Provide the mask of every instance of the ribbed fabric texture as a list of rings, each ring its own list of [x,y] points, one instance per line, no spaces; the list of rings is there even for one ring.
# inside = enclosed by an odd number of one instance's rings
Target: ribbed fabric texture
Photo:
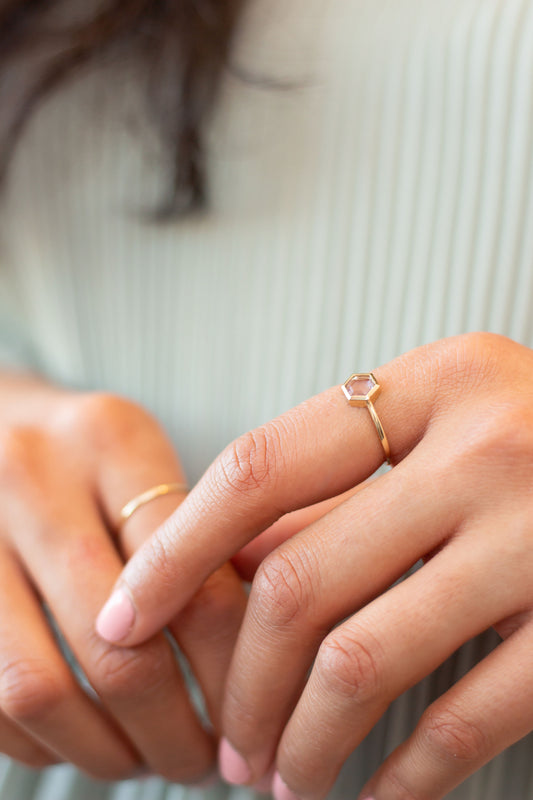
[[[235,51],[235,61],[250,81],[227,77],[220,106],[209,132],[212,206],[206,215],[161,228],[141,220],[164,190],[164,157],[148,124],[132,67],[117,61],[92,71],[41,108],[18,151],[1,215],[0,334],[4,362],[30,365],[63,384],[118,391],[142,402],[166,424],[193,482],[230,439],[356,371],[366,371],[419,344],[470,330],[494,330],[533,347],[533,4],[527,0],[251,0]],[[351,799],[383,757],[408,734],[425,707],[496,643],[490,634],[466,646],[436,674],[396,702],[344,771],[333,795]],[[0,798],[154,800],[199,797],[201,793],[165,786],[158,780],[104,788],[63,767],[39,776],[5,764],[0,773]],[[455,800],[533,800],[532,737],[502,755],[450,795]]]

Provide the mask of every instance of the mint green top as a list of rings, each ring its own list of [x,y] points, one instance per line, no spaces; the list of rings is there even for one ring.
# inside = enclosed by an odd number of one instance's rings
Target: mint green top
[[[528,0],[250,0],[233,58],[245,72],[285,84],[274,89],[228,76],[208,137],[212,203],[207,215],[162,228],[142,222],[140,214],[160,197],[164,159],[146,119],[134,70],[124,63],[107,64],[74,82],[40,109],[19,148],[0,219],[0,363],[34,367],[60,383],[118,391],[142,402],[166,424],[193,482],[230,439],[357,371],[366,371],[419,344],[468,330],[491,329],[533,347],[533,4]],[[68,766],[34,774],[0,759],[0,800],[168,800],[251,796],[249,791],[219,787],[207,792],[165,786],[159,779],[108,786],[93,783]],[[498,640],[490,634],[466,645],[433,676],[396,701],[346,767],[332,797],[352,799],[375,766],[412,728],[424,708]],[[533,800],[531,736],[495,760],[449,796],[457,800]]]

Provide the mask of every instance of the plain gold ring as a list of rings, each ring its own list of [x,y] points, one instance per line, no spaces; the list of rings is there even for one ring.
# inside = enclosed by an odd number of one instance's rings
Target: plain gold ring
[[[137,509],[154,499],[172,493],[188,493],[189,489],[186,484],[178,483],[164,483],[153,487],[141,493],[124,505],[120,512],[119,519],[119,529],[126,522]]]

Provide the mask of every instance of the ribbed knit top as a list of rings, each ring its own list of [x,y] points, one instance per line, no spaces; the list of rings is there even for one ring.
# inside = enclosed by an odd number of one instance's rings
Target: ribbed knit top
[[[225,78],[221,99],[208,133],[211,203],[206,214],[167,225],[152,224],[142,216],[164,195],[165,157],[148,122],[134,67],[117,58],[82,76],[38,110],[17,152],[1,211],[0,292],[0,363],[29,365],[63,384],[118,391],[142,402],[166,424],[193,482],[230,439],[356,371],[367,371],[419,344],[468,330],[492,330],[533,347],[533,4],[528,0],[250,0],[233,54],[236,70]],[[429,700],[478,658],[487,642],[473,642],[429,680],[393,705],[382,724],[360,749],[337,794],[351,798],[386,751],[406,735]],[[450,796],[463,800],[533,800],[533,779],[530,772],[531,739],[515,747]],[[105,790],[117,799],[175,797],[160,782],[149,796],[149,786]],[[0,772],[0,800],[21,796],[5,789],[5,780],[30,780],[28,774],[11,766]],[[78,781],[73,797],[93,797],[88,783],[71,771],[69,780]],[[56,784],[51,796],[35,776],[38,800],[63,800]]]

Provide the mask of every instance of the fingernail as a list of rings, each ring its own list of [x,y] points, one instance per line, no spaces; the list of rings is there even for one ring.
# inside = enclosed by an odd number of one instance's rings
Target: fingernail
[[[234,749],[225,737],[221,741],[219,751],[219,761],[220,771],[222,776],[227,783],[240,785],[245,784],[251,779],[251,771],[245,759]]]
[[[261,779],[254,784],[251,788],[258,792],[263,793],[271,793],[272,789],[272,784],[274,776],[275,770],[274,768],[271,768]]]
[[[291,790],[289,788],[283,780],[278,772],[276,772],[273,781],[272,790],[275,800],[301,800],[301,798]]]
[[[97,618],[96,627],[97,632],[102,638],[111,643],[115,643],[123,640],[132,628],[135,620],[135,611],[131,600],[125,590],[118,589],[111,596],[101,611]]]

